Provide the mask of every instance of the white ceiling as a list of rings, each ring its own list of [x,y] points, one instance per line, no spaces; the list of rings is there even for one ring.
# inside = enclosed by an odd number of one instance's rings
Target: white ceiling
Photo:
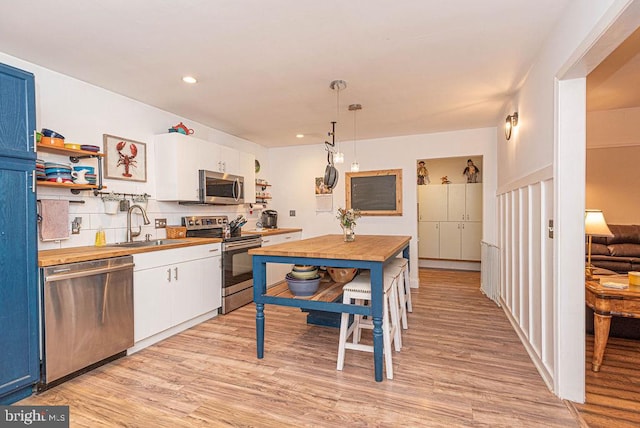
[[[20,0],[0,3],[0,51],[107,89],[269,147],[319,143],[327,139],[331,121],[336,119],[336,94],[328,86],[333,79],[347,80],[348,87],[341,92],[337,138],[348,141],[353,139],[353,114],[347,111],[348,104],[361,103],[364,108],[357,115],[357,138],[364,139],[490,126],[498,124],[505,101],[523,79],[547,35],[569,0],[516,1],[512,0],[294,0],[118,0],[98,1],[76,0]],[[180,78],[188,74],[197,77],[200,83],[188,87]],[[308,135],[303,140],[294,138],[297,132]]]

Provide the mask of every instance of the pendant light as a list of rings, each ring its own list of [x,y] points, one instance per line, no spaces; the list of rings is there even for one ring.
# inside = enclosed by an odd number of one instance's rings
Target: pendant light
[[[336,95],[337,100],[336,109],[337,113],[336,114],[336,123],[339,123],[339,115],[340,105],[339,98],[340,90],[346,89],[347,85],[345,81],[341,80],[335,80],[330,83],[330,88],[336,92],[337,96]],[[344,163],[344,154],[340,151],[341,147],[340,140],[338,140],[338,146],[337,151],[338,152],[334,153],[333,159],[334,163],[339,164]],[[335,135],[335,128],[334,133]]]
[[[354,135],[353,142],[354,140],[354,159],[351,165],[351,172],[357,172],[361,169],[357,160],[356,143],[356,115],[357,111],[362,109],[361,104],[351,104],[348,109],[354,113],[353,118],[354,116],[354,123],[353,127]]]

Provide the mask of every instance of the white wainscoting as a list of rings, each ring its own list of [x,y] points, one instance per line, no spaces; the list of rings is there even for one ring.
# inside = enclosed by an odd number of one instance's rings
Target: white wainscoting
[[[553,390],[555,345],[553,333],[554,329],[553,260],[553,244],[548,235],[548,221],[553,218],[553,207],[554,203],[552,169],[548,168],[516,183],[509,188],[500,189],[498,195],[499,228],[498,236],[500,282],[499,290],[500,294],[499,300],[515,329],[549,388]]]

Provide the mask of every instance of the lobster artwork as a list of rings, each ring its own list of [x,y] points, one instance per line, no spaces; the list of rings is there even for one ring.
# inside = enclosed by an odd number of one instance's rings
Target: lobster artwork
[[[134,143],[129,144],[131,155],[123,154],[122,151],[125,147],[126,143],[123,141],[117,142],[116,148],[119,155],[119,159],[116,166],[124,165],[124,171],[122,174],[123,176],[129,178],[133,176],[130,172],[130,168],[137,167],[137,161],[133,159],[135,159],[138,153],[138,149]]]

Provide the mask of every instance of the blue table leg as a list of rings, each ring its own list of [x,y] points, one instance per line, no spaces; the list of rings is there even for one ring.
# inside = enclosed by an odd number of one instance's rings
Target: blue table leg
[[[256,329],[257,351],[257,358],[262,359],[264,354],[264,304],[258,303],[260,304],[256,304]]]
[[[260,303],[260,297],[266,293],[266,264],[261,256],[254,256],[252,261],[253,269],[254,300],[256,303],[256,336],[257,358],[262,359],[264,355],[264,328],[265,324],[264,309],[264,303]]]
[[[374,361],[375,380],[379,382],[383,381],[383,332],[382,328],[383,308],[383,289],[384,285],[383,270],[383,263],[378,263],[371,268],[372,315],[373,327]]]

